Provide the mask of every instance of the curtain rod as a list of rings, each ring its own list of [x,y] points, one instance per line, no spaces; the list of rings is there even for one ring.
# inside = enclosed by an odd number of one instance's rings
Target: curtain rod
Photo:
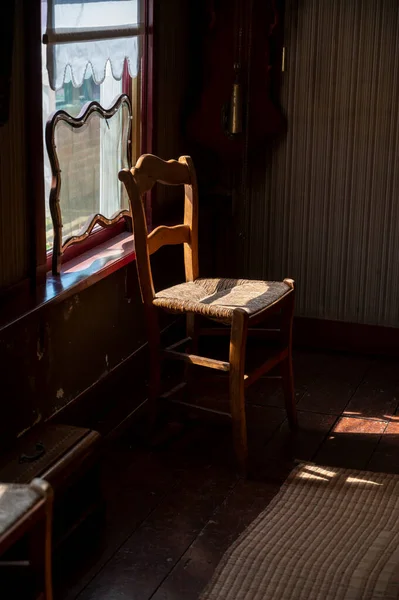
[[[55,30],[47,30],[43,37],[43,44],[56,44],[80,42],[93,41],[131,37],[141,35],[146,31],[143,23],[138,23],[133,25],[120,27],[110,26],[103,27],[77,28],[59,28]]]

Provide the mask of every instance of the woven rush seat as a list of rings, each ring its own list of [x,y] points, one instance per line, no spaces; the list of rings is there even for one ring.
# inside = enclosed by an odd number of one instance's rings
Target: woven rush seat
[[[48,482],[40,478],[34,478],[29,484],[13,483],[0,483],[0,550],[1,598],[26,598],[29,591],[29,598],[39,598],[43,600],[52,600],[52,533],[53,489]],[[22,575],[22,569],[29,573],[29,581]],[[26,543],[19,544],[25,538]]]
[[[291,288],[284,282],[272,282],[257,280],[217,278],[210,279],[200,278],[192,282],[186,282],[163,290],[155,294],[153,304],[173,312],[189,312],[224,321],[231,321],[234,309],[241,308],[251,315],[269,306],[283,297]]]
[[[38,492],[28,485],[10,484],[0,483],[0,535],[4,534],[16,522],[43,497]]]

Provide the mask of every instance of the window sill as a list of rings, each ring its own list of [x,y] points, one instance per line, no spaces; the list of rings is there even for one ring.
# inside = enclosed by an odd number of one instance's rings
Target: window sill
[[[4,330],[32,314],[37,312],[50,305],[54,305],[87,288],[127,265],[135,259],[133,234],[125,231],[117,236],[108,240],[73,259],[63,264],[60,276],[53,276],[51,271],[47,273],[45,282],[37,287],[35,293],[28,293],[25,288],[19,293],[10,297],[6,297],[1,305],[0,332],[4,332]]]

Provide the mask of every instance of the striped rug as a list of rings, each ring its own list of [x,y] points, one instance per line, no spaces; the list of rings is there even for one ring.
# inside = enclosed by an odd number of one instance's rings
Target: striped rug
[[[399,599],[399,476],[302,464],[294,469],[275,498],[225,554],[210,583],[202,595],[201,600],[342,600]]]

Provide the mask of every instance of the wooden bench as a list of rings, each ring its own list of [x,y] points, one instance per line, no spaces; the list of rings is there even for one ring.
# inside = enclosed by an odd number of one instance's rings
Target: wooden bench
[[[34,428],[17,440],[13,448],[0,459],[0,482],[25,484],[30,482],[35,478],[42,478],[50,484],[54,491],[54,546],[58,545],[63,541],[81,524],[91,515],[102,507],[98,459],[101,437],[97,431],[72,426],[48,423]]]

